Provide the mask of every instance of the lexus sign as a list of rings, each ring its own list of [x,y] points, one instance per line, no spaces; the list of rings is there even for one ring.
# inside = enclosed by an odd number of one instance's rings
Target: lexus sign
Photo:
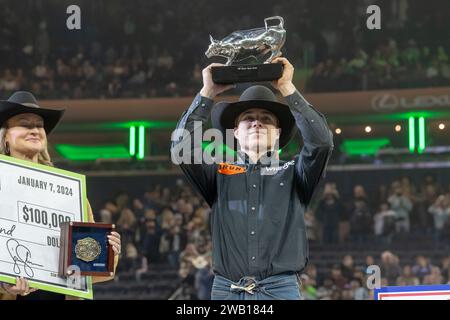
[[[382,112],[386,112],[404,109],[418,109],[438,107],[450,107],[450,95],[427,95],[411,97],[407,97],[399,95],[388,93],[376,94],[372,99],[372,108],[377,111]]]

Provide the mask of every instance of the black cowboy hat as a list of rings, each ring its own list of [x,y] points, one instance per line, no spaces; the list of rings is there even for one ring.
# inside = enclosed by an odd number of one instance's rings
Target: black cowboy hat
[[[57,110],[41,108],[37,103],[37,101],[34,96],[30,92],[22,91],[18,91],[13,94],[8,100],[0,100],[0,127],[2,127],[8,119],[16,115],[26,113],[32,113],[38,115],[42,117],[44,121],[44,131],[48,134],[55,128],[62,116],[65,110]]]
[[[295,120],[288,106],[284,104],[279,103],[274,93],[267,87],[259,85],[255,85],[246,89],[242,94],[237,102],[219,102],[212,108],[211,119],[213,127],[219,129],[225,135],[225,129],[235,129],[235,120],[241,113],[249,109],[258,108],[267,110],[274,114],[279,119],[279,128],[281,128],[281,132],[279,140],[279,145],[280,149],[287,145],[290,140],[296,132]]]

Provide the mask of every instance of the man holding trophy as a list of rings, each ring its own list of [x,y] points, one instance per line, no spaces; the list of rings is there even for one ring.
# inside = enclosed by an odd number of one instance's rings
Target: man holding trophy
[[[294,68],[287,59],[273,54],[273,50],[279,50],[280,46],[269,46],[273,33],[267,25],[266,21],[266,28],[235,32],[227,38],[233,40],[234,44],[210,40],[212,44],[224,46],[227,50],[214,50],[218,52],[244,51],[236,43],[243,46],[251,43],[253,49],[268,48],[264,53],[271,51],[271,58],[263,65],[232,66],[233,70],[214,77],[212,70],[225,67],[221,64],[214,63],[203,69],[203,87],[181,119],[172,137],[172,159],[178,156],[180,147],[189,148],[192,161],[198,154],[190,139],[202,124],[207,122],[211,113],[212,126],[225,134],[230,131],[236,140],[238,160],[232,163],[177,162],[188,179],[202,195],[212,208],[211,227],[213,246],[213,268],[215,275],[211,296],[213,300],[239,300],[254,299],[259,300],[282,299],[296,300],[301,299],[299,287],[298,275],[305,267],[308,261],[308,249],[304,213],[324,172],[333,147],[332,134],[328,127],[324,116],[313,108],[298,91],[293,83]],[[279,103],[273,92],[265,86],[257,85],[250,87],[244,91],[237,102],[220,102],[213,106],[213,100],[219,94],[235,86],[223,76],[228,75],[237,82],[256,82],[265,81],[272,71],[271,84],[283,97],[287,104]],[[303,150],[292,161],[286,162],[278,160],[278,150],[287,145],[298,128],[304,140]],[[261,67],[267,68],[264,77],[257,69]],[[248,70],[256,70],[252,75],[254,81],[250,81]],[[284,42],[284,38],[279,36],[279,44]],[[237,74],[244,70],[243,77]],[[281,75],[275,73],[281,69]]]

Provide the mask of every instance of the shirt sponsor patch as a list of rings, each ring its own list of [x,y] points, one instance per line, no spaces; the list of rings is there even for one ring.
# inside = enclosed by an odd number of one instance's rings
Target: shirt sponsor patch
[[[226,175],[232,175],[244,173],[246,172],[246,168],[244,167],[239,166],[226,163],[220,163],[218,167],[218,171],[216,172]]]
[[[270,166],[271,167],[266,167],[262,168],[262,170],[261,174],[265,174],[267,175],[274,174],[281,170],[285,170],[289,168],[289,166],[291,166],[295,165],[295,160],[290,161],[285,163],[281,166],[274,167]]]

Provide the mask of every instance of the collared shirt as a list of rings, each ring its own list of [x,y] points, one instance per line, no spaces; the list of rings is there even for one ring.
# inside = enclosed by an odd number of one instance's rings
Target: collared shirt
[[[245,276],[253,276],[259,279],[282,273],[294,273],[302,271],[308,262],[308,247],[304,217],[304,213],[318,183],[323,175],[333,147],[332,134],[328,127],[324,116],[316,110],[297,91],[285,98],[303,138],[304,144],[300,154],[290,161],[280,161],[279,166],[272,166],[267,162],[250,163],[249,158],[241,153],[237,162],[233,163],[207,164],[179,164],[189,181],[204,198],[212,208],[211,231],[213,246],[213,269],[215,273],[235,282]],[[201,121],[204,125],[208,121],[213,101],[198,94],[189,108],[182,116],[176,129],[186,129],[192,134],[194,130],[194,121]],[[172,136],[172,155],[184,143],[193,144],[181,131]]]

